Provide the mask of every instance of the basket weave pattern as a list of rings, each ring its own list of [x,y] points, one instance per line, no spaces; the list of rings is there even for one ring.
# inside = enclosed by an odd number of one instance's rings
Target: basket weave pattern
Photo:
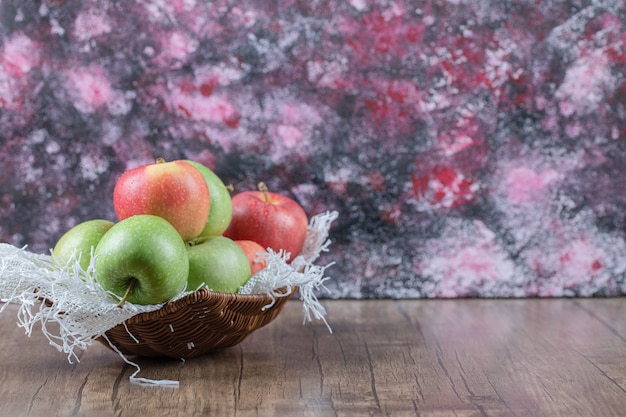
[[[165,304],[161,309],[136,315],[109,330],[105,334],[109,341],[121,352],[126,355],[183,359],[195,357],[216,349],[233,346],[241,342],[253,331],[271,322],[280,312],[295,290],[291,294],[276,298],[272,306],[264,310],[263,308],[272,303],[272,297],[264,294],[235,294],[215,292],[205,289],[201,289],[175,301]],[[99,341],[111,349],[110,343],[100,337]],[[283,288],[282,293],[286,294],[287,290]]]

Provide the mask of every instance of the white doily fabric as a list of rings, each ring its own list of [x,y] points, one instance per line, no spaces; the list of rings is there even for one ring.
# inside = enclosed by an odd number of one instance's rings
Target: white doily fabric
[[[39,325],[52,346],[68,354],[68,361],[78,360],[76,349],[84,350],[108,330],[137,314],[160,309],[162,305],[139,306],[126,302],[122,309],[117,306],[118,301],[97,284],[93,258],[88,270],[82,270],[77,259],[62,268],[51,255],[34,254],[25,249],[0,242],[0,299],[8,304],[0,306],[0,312],[4,311],[9,303],[19,304],[18,315],[18,324],[24,328],[27,335],[31,335],[35,325]],[[267,267],[252,277],[246,285],[240,289],[240,293],[267,293],[274,299],[283,295],[276,290],[282,287],[299,287],[305,320],[320,319],[330,328],[326,320],[326,312],[314,293],[323,288],[326,280],[325,271],[328,266],[318,266],[314,264],[322,252],[327,250],[331,242],[328,238],[330,225],[339,215],[335,211],[322,213],[312,217],[309,224],[305,246],[301,254],[288,264],[289,254],[270,251],[266,255]],[[184,292],[175,298],[180,298],[189,292]]]

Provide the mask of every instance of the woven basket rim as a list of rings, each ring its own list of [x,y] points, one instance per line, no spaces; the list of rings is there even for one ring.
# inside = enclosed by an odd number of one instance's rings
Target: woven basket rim
[[[142,323],[154,320],[158,320],[179,310],[190,304],[193,304],[211,299],[218,299],[232,303],[256,303],[268,305],[274,301],[270,295],[266,294],[243,294],[214,291],[205,287],[185,295],[175,300],[168,301],[160,308],[153,311],[140,313],[129,318],[126,322],[135,324]],[[297,286],[290,287],[282,287],[276,291],[283,297],[290,297],[297,290]]]

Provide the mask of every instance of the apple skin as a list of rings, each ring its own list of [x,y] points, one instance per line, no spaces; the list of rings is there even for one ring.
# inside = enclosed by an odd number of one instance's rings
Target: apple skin
[[[123,220],[138,214],[149,214],[159,216],[171,223],[186,242],[200,235],[206,224],[210,209],[210,196],[207,184],[201,173],[193,166],[187,162],[180,160],[166,162],[159,158],[156,163],[131,169],[123,173],[116,182],[113,195],[113,202],[115,211],[119,220]]]
[[[199,236],[215,236],[222,235],[230,223],[232,216],[232,204],[230,192],[226,187],[223,182],[211,169],[200,163],[189,160],[184,160],[196,168],[203,176],[208,186],[210,197],[210,210],[206,224]]]
[[[74,256],[79,260],[79,264],[82,269],[86,271],[91,261],[92,248],[95,248],[104,235],[114,224],[112,221],[101,219],[93,219],[79,223],[65,232],[58,240],[53,249],[52,254],[61,264],[66,265],[70,259]]]
[[[234,240],[251,240],[258,243],[265,249],[270,248],[276,251],[283,250],[291,254],[289,260],[293,260],[302,250],[306,237],[308,225],[308,218],[302,207],[294,200],[284,195],[265,190],[263,191],[243,191],[232,197],[233,213],[231,223],[223,235]],[[259,188],[265,188],[261,183]]]
[[[186,248],[189,258],[188,290],[195,290],[204,285],[213,291],[233,293],[237,293],[240,287],[247,282],[251,274],[248,258],[241,248],[231,239],[221,236],[211,236],[198,239]]]
[[[251,271],[251,275],[255,275],[258,272],[263,269],[267,266],[267,259],[259,259],[259,254],[266,253],[266,251],[261,245],[256,242],[249,240],[238,240],[234,242],[239,245],[246,255],[248,259],[250,266]]]
[[[132,282],[133,286],[125,301],[135,304],[146,305],[157,304],[167,301],[185,289],[189,268],[186,244],[173,226],[163,218],[152,215],[136,215],[118,222],[105,233],[96,247],[94,254],[96,258],[96,281],[106,290],[120,297],[124,297]]]

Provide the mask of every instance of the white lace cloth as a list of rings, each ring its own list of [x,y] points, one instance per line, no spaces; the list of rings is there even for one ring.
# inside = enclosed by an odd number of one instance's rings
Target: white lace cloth
[[[80,266],[77,258],[66,267],[60,267],[52,256],[32,253],[25,248],[20,248],[0,242],[0,300],[7,302],[0,308],[0,312],[4,311],[9,302],[19,304],[18,315],[18,324],[24,328],[27,335],[31,335],[35,325],[39,324],[44,334],[52,346],[68,354],[68,361],[79,360],[75,349],[84,350],[108,330],[137,314],[159,309],[162,305],[139,306],[126,302],[123,308],[117,307],[117,300],[96,284],[94,262],[84,271]],[[283,295],[276,290],[282,287],[298,286],[303,306],[304,320],[320,319],[329,327],[325,317],[327,313],[315,295],[316,291],[324,288],[326,266],[319,266],[314,264],[322,252],[327,250],[330,243],[328,236],[331,223],[337,218],[337,212],[325,212],[312,217],[309,224],[305,246],[301,254],[287,265],[288,254],[270,251],[267,255],[267,267],[252,277],[246,285],[241,288],[240,293],[267,293],[274,299]],[[183,292],[176,299],[183,296],[189,292]],[[41,300],[51,301],[46,303]]]

